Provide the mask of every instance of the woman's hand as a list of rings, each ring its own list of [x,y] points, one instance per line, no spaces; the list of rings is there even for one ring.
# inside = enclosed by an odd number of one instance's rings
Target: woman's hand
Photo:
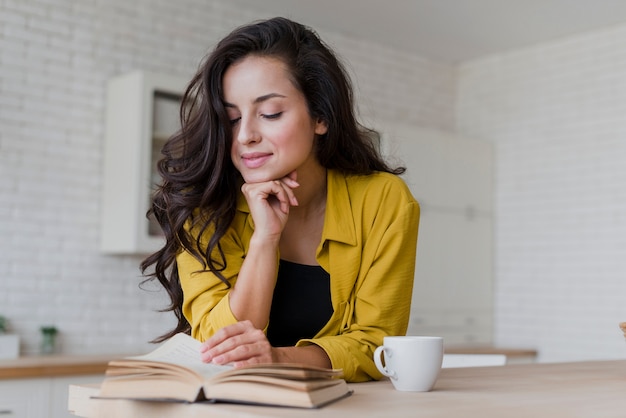
[[[266,237],[273,237],[279,239],[287,221],[290,207],[298,205],[293,189],[299,187],[299,183],[296,180],[296,172],[294,171],[283,178],[267,182],[253,183],[244,183],[241,189],[250,209],[255,225],[255,235]]]
[[[246,320],[223,328],[202,344],[200,350],[202,361],[209,363],[222,364],[231,364],[236,367],[240,367],[251,364],[270,363],[276,362],[274,349],[269,343],[263,331],[254,327],[250,321]]]

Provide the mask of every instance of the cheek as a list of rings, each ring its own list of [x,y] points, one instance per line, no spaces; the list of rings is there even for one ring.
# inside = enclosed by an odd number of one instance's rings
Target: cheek
[[[240,163],[238,155],[239,155],[235,142],[233,142],[233,144],[230,149],[230,158],[234,166],[239,170],[240,168],[239,163]]]
[[[273,140],[275,144],[280,144],[281,147],[300,149],[305,149],[310,147],[313,142],[315,137],[315,133],[311,125],[307,124],[306,121],[301,121],[285,126],[281,129],[277,129],[273,134]]]

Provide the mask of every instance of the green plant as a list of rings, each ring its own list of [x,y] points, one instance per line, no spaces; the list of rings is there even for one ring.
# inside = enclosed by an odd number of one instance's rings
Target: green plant
[[[56,344],[55,339],[57,332],[58,334],[58,329],[54,326],[48,325],[50,326],[41,326],[40,330],[42,334],[41,353],[44,354],[52,354],[56,352]]]
[[[58,333],[58,329],[54,326],[42,326],[41,329],[42,334],[45,335],[54,336]]]
[[[3,334],[7,332],[7,321],[5,317],[0,315],[0,334]]]

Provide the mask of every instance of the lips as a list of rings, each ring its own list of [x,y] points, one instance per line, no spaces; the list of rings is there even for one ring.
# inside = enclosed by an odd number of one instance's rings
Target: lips
[[[269,160],[272,155],[271,153],[260,153],[250,153],[242,154],[241,157],[243,164],[248,168],[257,168],[261,166],[268,160]]]

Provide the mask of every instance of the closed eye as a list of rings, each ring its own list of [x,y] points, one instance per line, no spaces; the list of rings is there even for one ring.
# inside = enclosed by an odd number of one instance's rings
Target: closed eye
[[[262,116],[263,118],[271,120],[276,119],[277,119],[281,116],[283,112],[277,112],[279,113],[269,114],[270,115],[264,114]]]
[[[230,124],[233,125],[237,124],[241,119],[241,117],[237,117],[239,118],[230,119]]]

